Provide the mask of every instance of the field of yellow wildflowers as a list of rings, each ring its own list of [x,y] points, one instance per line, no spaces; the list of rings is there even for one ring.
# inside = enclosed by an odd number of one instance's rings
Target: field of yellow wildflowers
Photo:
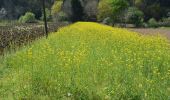
[[[0,99],[14,99],[18,100],[22,99],[39,100],[89,100],[170,100],[170,44],[168,40],[160,36],[142,36],[137,33],[128,31],[129,30],[118,28],[113,28],[95,23],[85,22],[79,22],[72,25],[62,28],[56,33],[50,35],[48,39],[43,38],[34,42],[32,45],[24,47],[14,53],[5,55],[5,57],[0,59]]]

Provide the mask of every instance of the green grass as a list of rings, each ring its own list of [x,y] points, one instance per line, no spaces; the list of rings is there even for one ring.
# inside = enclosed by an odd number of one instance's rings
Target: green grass
[[[13,25],[14,24],[18,24],[17,20],[0,20],[0,26],[8,26],[12,24]]]
[[[119,28],[114,28],[94,23],[86,22],[81,22],[62,28],[56,33],[50,35],[48,39],[43,38],[34,42],[31,46],[24,47],[15,53],[6,55],[0,62],[0,99],[26,99],[37,100],[41,99],[48,100],[122,100],[168,100],[170,95],[170,46],[169,41],[160,36],[142,36],[134,32]]]
[[[170,27],[160,27],[160,29],[170,29]]]

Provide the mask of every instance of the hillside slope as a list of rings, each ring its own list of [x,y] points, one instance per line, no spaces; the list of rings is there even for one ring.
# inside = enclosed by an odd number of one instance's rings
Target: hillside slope
[[[21,99],[40,99],[53,100],[60,99],[64,100],[68,99],[81,100],[105,100],[118,99],[125,100],[129,99],[138,100],[142,99],[147,100],[168,100],[168,96],[170,95],[170,48],[169,41],[159,36],[155,37],[147,36],[142,36],[136,33],[124,29],[111,27],[89,22],[81,22],[62,28],[56,33],[50,35],[48,39],[43,38],[34,42],[31,46],[27,46],[13,54],[10,54],[4,58],[0,65],[0,99],[8,98]]]

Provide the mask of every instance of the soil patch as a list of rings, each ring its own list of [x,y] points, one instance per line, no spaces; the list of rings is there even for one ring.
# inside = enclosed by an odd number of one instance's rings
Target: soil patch
[[[138,32],[145,35],[153,35],[160,34],[167,37],[169,40],[170,38],[170,28],[127,28],[132,31]]]

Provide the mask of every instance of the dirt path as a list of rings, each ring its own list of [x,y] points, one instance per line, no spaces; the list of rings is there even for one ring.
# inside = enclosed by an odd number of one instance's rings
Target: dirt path
[[[130,30],[141,33],[146,35],[150,35],[163,34],[161,35],[168,37],[166,38],[170,39],[170,28],[154,28],[156,29],[152,28],[146,28],[148,29],[144,28],[129,28],[129,30]]]

